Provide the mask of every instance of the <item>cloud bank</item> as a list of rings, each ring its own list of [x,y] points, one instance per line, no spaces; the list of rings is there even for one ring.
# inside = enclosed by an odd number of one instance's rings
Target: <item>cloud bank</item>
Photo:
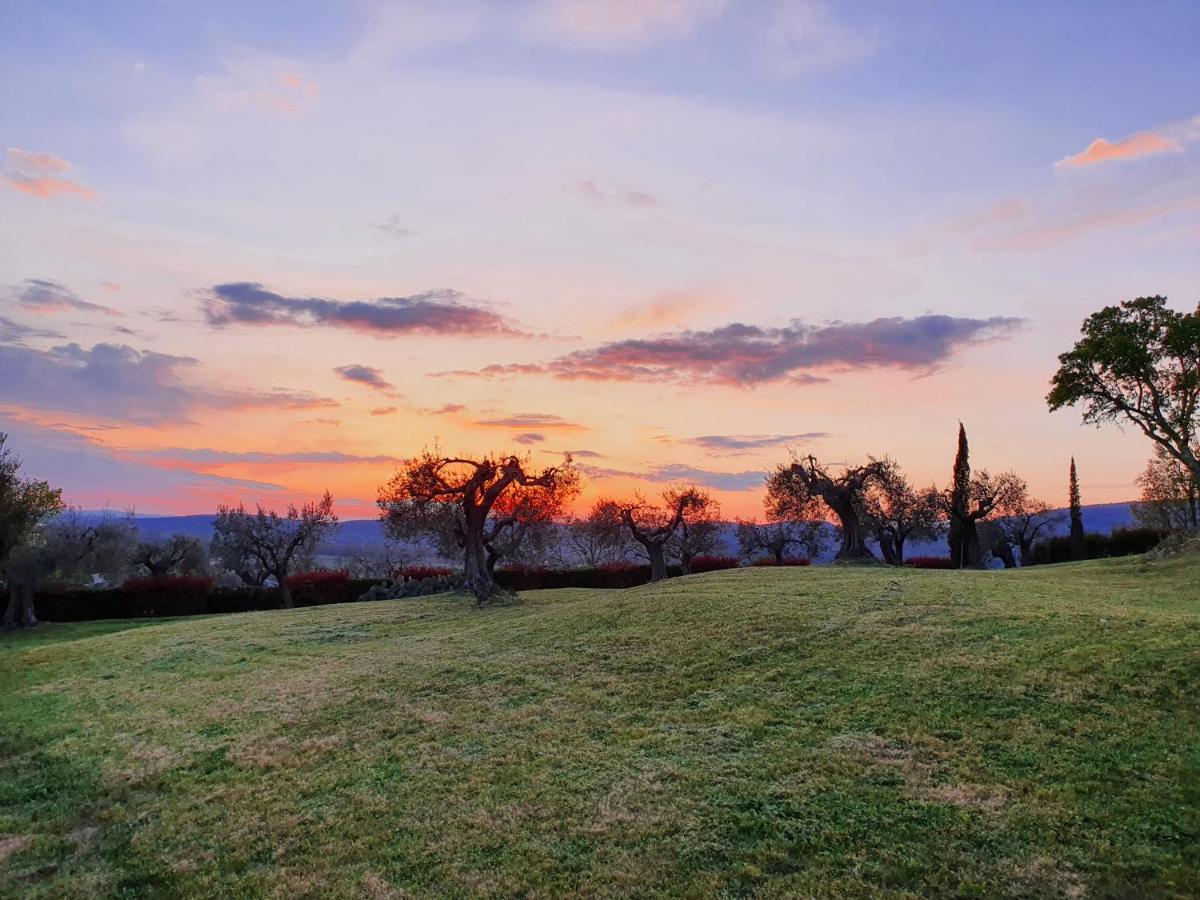
[[[459,292],[447,289],[430,291],[407,297],[382,298],[368,301],[341,301],[324,298],[287,297],[267,290],[259,283],[241,282],[215,285],[202,303],[208,323],[218,328],[231,325],[307,327],[322,326],[345,328],[382,337],[422,334],[468,336],[527,336],[495,311],[469,301]]]
[[[836,322],[821,326],[809,326],[797,321],[781,329],[734,323],[708,331],[686,331],[648,339],[633,339],[607,343],[595,348],[576,351],[543,364],[491,365],[480,370],[448,372],[440,374],[494,377],[545,375],[564,380],[614,381],[664,381],[749,386],[782,381],[805,383],[825,380],[812,371],[878,368],[933,371],[964,347],[1012,335],[1022,321],[1008,316],[979,319],[932,315],[911,318],[891,317],[860,323]]]

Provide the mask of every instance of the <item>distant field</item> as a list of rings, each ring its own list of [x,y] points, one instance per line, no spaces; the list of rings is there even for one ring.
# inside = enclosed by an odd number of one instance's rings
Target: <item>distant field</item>
[[[440,597],[168,621],[53,625],[0,641],[0,894],[13,897],[268,896],[280,897],[537,896],[1187,896],[1200,895],[1200,561],[1131,559],[994,573],[861,569],[741,569],[622,591],[563,590],[525,594],[518,606],[478,609],[461,597]]]

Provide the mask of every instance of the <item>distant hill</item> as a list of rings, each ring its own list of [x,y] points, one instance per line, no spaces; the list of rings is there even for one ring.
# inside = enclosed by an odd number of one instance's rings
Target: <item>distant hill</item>
[[[179,532],[207,542],[211,539],[214,513],[182,516],[137,516],[136,522],[141,538],[151,540]],[[367,548],[381,545],[384,541],[384,534],[378,519],[356,519],[340,522],[334,535],[325,545],[326,554],[336,555],[354,548]],[[1134,524],[1130,502],[1084,505],[1083,516],[1085,531],[1108,534],[1115,528],[1128,527]],[[915,542],[906,546],[906,556],[947,556],[948,552],[945,540],[933,542]],[[721,537],[721,555],[737,555],[738,551],[734,525],[728,524]],[[817,562],[825,562],[831,559],[836,549],[830,536],[830,548]]]

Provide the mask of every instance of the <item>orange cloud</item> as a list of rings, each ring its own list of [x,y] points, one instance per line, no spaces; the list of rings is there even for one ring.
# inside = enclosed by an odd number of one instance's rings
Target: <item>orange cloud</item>
[[[68,162],[48,152],[33,152],[10,146],[7,152],[7,159],[4,173],[0,178],[12,188],[35,197],[46,199],[60,195],[77,195],[89,200],[95,200],[99,197],[95,190],[64,176],[72,167]]]
[[[1097,138],[1083,151],[1058,161],[1057,166],[1078,168],[1108,162],[1124,160],[1170,152],[1181,152],[1183,148],[1180,142],[1175,138],[1167,137],[1151,131],[1142,131],[1112,143],[1104,138]]]

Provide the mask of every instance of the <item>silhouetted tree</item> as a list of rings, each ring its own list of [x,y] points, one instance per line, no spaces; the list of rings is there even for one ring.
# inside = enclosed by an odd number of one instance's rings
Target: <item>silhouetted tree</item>
[[[1200,485],[1200,456],[1197,443],[1198,409],[1200,405],[1200,305],[1194,313],[1180,313],[1167,307],[1165,296],[1152,296],[1123,302],[1118,306],[1109,306],[1089,316],[1073,349],[1059,356],[1060,367],[1052,379],[1052,388],[1046,399],[1051,411],[1083,402],[1083,421],[1095,424],[1110,421],[1130,421],[1169,455],[1187,468],[1195,482]]]
[[[1080,492],[1075,461],[1071,456],[1069,472],[1069,507],[1070,529],[1070,558],[1076,561],[1085,559],[1086,554]]]
[[[903,565],[904,549],[907,540],[931,540],[937,535],[940,512],[940,501],[935,490],[915,491],[898,466],[891,462],[865,493],[864,518],[867,529],[877,542],[884,561],[892,565]]]
[[[793,462],[779,466],[767,479],[767,510],[772,519],[798,519],[811,509],[813,499],[820,499],[838,519],[841,526],[842,542],[836,559],[853,560],[874,558],[866,546],[862,520],[865,513],[865,492],[869,485],[885,476],[890,463],[872,459],[865,465],[849,467],[837,473],[830,473],[811,455],[800,460],[793,455]]]
[[[108,515],[88,516],[76,509],[70,509],[38,528],[10,555],[6,569],[11,593],[16,592],[20,609],[17,620],[8,625],[36,624],[33,611],[33,594],[40,583],[52,577],[60,581],[90,585],[97,575],[108,582],[120,582],[129,571],[131,554],[135,543],[136,530],[131,518]]]
[[[213,555],[247,582],[262,584],[268,576],[276,578],[283,608],[293,608],[293,602],[288,577],[294,570],[297,561],[310,558],[324,537],[337,526],[338,518],[333,512],[333,498],[327,490],[321,500],[303,504],[300,508],[290,503],[284,516],[259,506],[254,514],[249,513],[241,503],[236,507],[220,506],[214,525]]]
[[[951,562],[954,568],[962,568],[966,563],[967,552],[966,545],[967,537],[965,527],[970,512],[971,474],[969,458],[969,445],[964,425],[960,422],[957,451],[953,469],[951,490],[945,510],[948,522],[948,537]]]
[[[12,558],[27,545],[44,522],[62,511],[61,490],[50,487],[48,482],[22,478],[19,473],[21,462],[8,445],[6,434],[0,432],[0,572],[4,577],[8,590],[8,599],[2,624],[4,628],[31,627],[37,624],[31,586],[26,591],[26,580],[21,577],[25,560]]]
[[[498,502],[509,492],[543,491],[569,498],[578,490],[580,475],[568,456],[561,465],[532,472],[528,458],[490,455],[476,458],[447,457],[436,447],[402,463],[388,484],[380,489],[378,499],[382,519],[391,536],[398,538],[417,533],[445,534],[448,529],[458,529],[457,540],[463,552],[465,586],[481,604],[500,595],[492,574],[493,561],[489,564],[489,541],[496,541],[501,531],[514,525],[518,514],[510,510],[493,517]]]
[[[942,507],[944,512],[958,522],[960,539],[958,546],[959,560],[951,560],[959,567],[977,568],[982,566],[983,559],[979,530],[980,524],[1019,508],[1021,498],[1026,495],[1027,488],[1023,479],[1011,472],[1005,472],[993,477],[984,469],[971,476],[964,510],[960,508],[955,510],[957,500],[955,487],[945,491],[941,496]]]
[[[184,534],[172,534],[164,539],[138,542],[132,553],[131,563],[135,566],[140,566],[150,576],[156,577],[170,575],[192,575],[203,574],[207,568],[207,556],[203,546],[198,539]]]
[[[559,553],[566,565],[582,564],[594,567],[615,563],[626,558],[629,552],[631,539],[622,521],[619,509],[615,503],[601,500],[594,504],[587,516],[572,518],[565,522],[560,536]]]
[[[1141,490],[1140,502],[1133,504],[1133,515],[1140,525],[1164,531],[1195,530],[1200,528],[1200,489],[1187,468],[1156,445],[1153,457],[1148,462],[1146,468],[1137,480]]]
[[[772,559],[777,565],[782,564],[788,556],[788,550],[794,548],[803,556],[809,558],[818,557],[824,551],[826,534],[825,523],[822,519],[760,523],[741,521],[737,522],[736,535],[741,554],[748,562],[764,557]]]
[[[1009,509],[1004,517],[996,521],[995,526],[1000,536],[1009,546],[1018,549],[1020,566],[1026,566],[1032,564],[1034,560],[1033,548],[1039,539],[1049,536],[1062,525],[1066,517],[1061,511],[1053,511],[1047,502],[1026,496],[1020,498],[1014,508]]]
[[[665,547],[680,526],[686,514],[696,508],[702,508],[706,501],[707,493],[694,488],[668,490],[664,495],[664,500],[669,506],[657,506],[649,503],[638,494],[633,503],[615,503],[620,517],[631,538],[641,547],[650,564],[650,581],[655,582],[667,578]]]
[[[720,504],[706,492],[690,489],[672,488],[664,492],[664,503],[669,508],[677,505],[682,493],[689,491],[695,492],[694,502],[687,504],[675,534],[668,540],[668,548],[679,561],[682,574],[692,574],[692,561],[695,557],[714,553],[720,545],[720,535],[723,524],[720,520]]]

